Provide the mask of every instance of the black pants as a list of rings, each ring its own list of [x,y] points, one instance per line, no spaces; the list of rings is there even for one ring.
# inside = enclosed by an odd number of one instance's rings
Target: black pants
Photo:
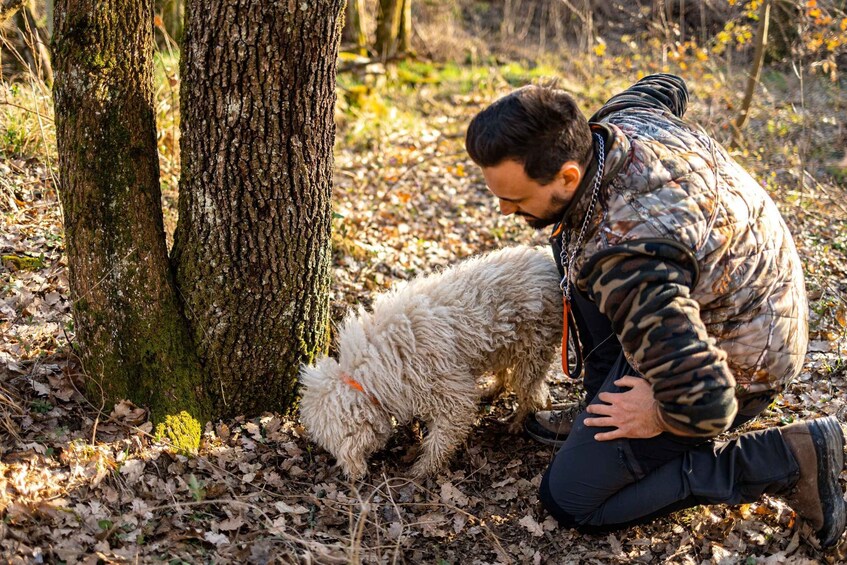
[[[544,475],[540,488],[540,499],[550,513],[564,526],[606,530],[643,523],[678,510],[700,504],[724,503],[735,504],[755,501],[764,493],[775,493],[787,490],[796,482],[799,475],[798,465],[777,428],[748,433],[726,442],[676,436],[667,433],[648,439],[594,440],[594,434],[611,429],[584,426],[584,419],[590,415],[584,412],[577,417],[570,434]],[[585,386],[592,404],[600,402],[595,396],[602,391],[618,392],[622,390],[612,383],[623,376],[636,374],[627,363],[607,319],[589,302],[577,296],[574,306],[585,355]],[[737,427],[753,418],[768,405],[768,398],[741,407],[732,427]]]

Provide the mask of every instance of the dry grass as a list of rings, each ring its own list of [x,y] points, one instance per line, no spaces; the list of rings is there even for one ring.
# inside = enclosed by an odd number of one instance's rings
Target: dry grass
[[[13,417],[24,415],[25,411],[16,398],[13,391],[5,388],[2,382],[0,382],[0,441],[7,443],[11,440],[20,441],[20,437],[18,433],[19,429]]]
[[[0,152],[8,156],[25,156],[29,158],[35,157],[47,162],[56,160],[56,149],[55,130],[53,122],[53,106],[50,92],[43,83],[39,83],[30,75],[31,80],[21,83],[0,83],[0,122],[3,126],[0,130]]]

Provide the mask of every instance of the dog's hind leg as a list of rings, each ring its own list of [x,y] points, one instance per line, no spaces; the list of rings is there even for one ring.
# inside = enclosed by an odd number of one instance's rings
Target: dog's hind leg
[[[454,451],[468,436],[476,419],[477,408],[475,403],[469,400],[458,405],[453,403],[449,406],[444,406],[442,410],[425,420],[427,428],[427,433],[421,444],[420,454],[411,471],[413,476],[420,478],[433,475],[443,468]]]
[[[551,401],[548,387],[546,383],[546,376],[552,360],[552,355],[537,354],[529,356],[522,356],[515,364],[512,370],[512,379],[510,384],[517,396],[518,407],[512,418],[508,429],[512,434],[522,431],[524,419],[531,413],[545,408],[549,408]]]
[[[485,402],[491,402],[500,396],[505,391],[505,384],[508,379],[508,369],[503,368],[495,372],[493,379],[481,389],[481,400]]]

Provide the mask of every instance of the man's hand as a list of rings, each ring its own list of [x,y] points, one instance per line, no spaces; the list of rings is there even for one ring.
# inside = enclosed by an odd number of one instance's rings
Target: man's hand
[[[643,378],[632,376],[624,376],[613,383],[620,387],[630,388],[630,390],[619,393],[602,392],[597,397],[605,404],[590,404],[585,411],[602,417],[586,418],[584,422],[587,426],[616,428],[615,430],[599,433],[594,436],[599,442],[621,438],[652,438],[666,430],[660,415],[658,403],[654,398],[650,384]]]

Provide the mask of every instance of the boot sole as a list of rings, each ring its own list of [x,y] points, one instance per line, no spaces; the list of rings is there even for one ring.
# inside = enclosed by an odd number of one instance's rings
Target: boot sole
[[[839,476],[844,466],[844,437],[840,426],[835,417],[830,416],[810,422],[809,427],[811,437],[818,456],[818,488],[822,505],[824,520],[823,527],[816,533],[822,547],[830,547],[838,542],[847,526],[847,504],[843,497],[843,492],[838,481]]]
[[[525,433],[534,440],[543,444],[555,447],[559,447],[564,444],[568,436],[567,434],[554,435],[553,433],[534,421],[534,415],[530,414],[524,422],[523,428]]]

